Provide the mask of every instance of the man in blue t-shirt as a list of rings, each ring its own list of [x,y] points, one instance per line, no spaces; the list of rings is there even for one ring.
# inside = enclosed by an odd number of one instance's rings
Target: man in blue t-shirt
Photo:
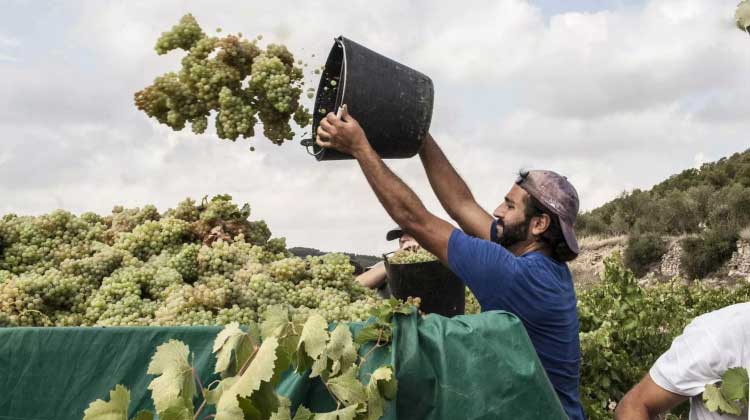
[[[579,207],[577,192],[567,179],[551,171],[523,171],[502,202],[491,214],[480,207],[467,186],[444,155],[432,137],[428,134],[420,151],[420,156],[430,183],[440,202],[452,219],[458,223],[462,230],[456,229],[448,222],[430,213],[412,190],[389,169],[370,145],[364,132],[355,119],[348,115],[345,104],[339,116],[330,112],[321,122],[316,134],[316,143],[323,147],[331,147],[355,157],[378,199],[394,221],[458,275],[474,293],[483,310],[505,310],[514,314],[522,321],[552,384],[569,418],[576,420],[585,418],[579,399],[580,359],[579,330],[576,307],[576,298],[571,275],[566,263],[576,257],[579,251],[573,228]]]

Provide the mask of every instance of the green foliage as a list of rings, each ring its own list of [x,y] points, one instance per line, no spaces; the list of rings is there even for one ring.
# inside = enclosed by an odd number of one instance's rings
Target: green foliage
[[[750,150],[714,162],[705,164],[699,169],[688,169],[656,185],[649,191],[635,190],[623,193],[617,198],[591,211],[579,215],[576,227],[579,236],[598,235],[640,234],[651,233],[666,235],[677,235],[699,233],[703,224],[713,228],[724,226],[736,231],[750,223]]]
[[[288,309],[282,306],[268,308],[264,324],[259,328],[252,324],[246,333],[236,324],[229,324],[217,336],[212,349],[217,358],[215,371],[224,373],[223,378],[213,389],[197,389],[203,400],[196,411],[193,398],[196,394],[197,374],[189,362],[190,349],[183,343],[174,339],[159,346],[148,368],[148,374],[157,375],[149,386],[159,419],[197,419],[206,405],[215,406],[216,420],[241,420],[292,419],[290,401],[276,394],[275,388],[284,372],[293,367],[300,373],[310,372],[310,377],[320,377],[337,407],[336,411],[328,413],[313,413],[304,407],[299,407],[294,419],[359,419],[376,420],[383,415],[386,401],[396,398],[397,383],[392,366],[379,366],[372,374],[367,385],[359,379],[359,369],[364,360],[358,357],[358,348],[345,324],[340,324],[329,334],[327,321],[317,313],[290,315]],[[95,400],[85,412],[84,420],[127,420],[129,392],[118,384],[110,394],[110,401]],[[388,303],[378,312],[391,317],[395,314],[409,312],[403,304],[396,307]],[[154,414],[142,411],[134,420],[152,419]],[[263,341],[258,341],[257,331],[262,331]],[[230,363],[237,368],[229,371]],[[378,341],[375,346],[386,345]]]
[[[632,235],[628,238],[628,242],[624,254],[624,260],[625,266],[633,271],[639,277],[644,276],[652,264],[659,261],[666,251],[667,247],[666,241],[660,236],[655,234],[645,234],[643,235]]]
[[[744,368],[739,367],[729,369],[723,374],[720,386],[714,384],[710,384],[706,386],[702,396],[705,406],[709,411],[736,416],[741,415],[743,408],[747,407],[748,403],[748,371]]]
[[[703,278],[717,269],[730,258],[732,254],[736,249],[736,243],[739,236],[737,232],[728,228],[720,228],[707,230],[698,236],[685,238],[682,242],[683,254],[681,260],[681,265],[685,271],[688,278],[693,279]]]
[[[582,358],[580,395],[587,417],[592,420],[612,419],[614,407],[631,387],[640,381],[659,356],[669,348],[673,339],[682,332],[685,326],[697,316],[733,304],[750,300],[750,284],[744,283],[732,288],[711,289],[699,283],[687,285],[677,281],[660,284],[647,288],[640,287],[633,272],[624,267],[618,255],[605,259],[605,270],[600,284],[579,293],[578,309]]]

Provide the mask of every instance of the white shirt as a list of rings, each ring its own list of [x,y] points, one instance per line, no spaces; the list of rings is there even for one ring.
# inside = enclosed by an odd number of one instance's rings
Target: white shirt
[[[708,411],[704,406],[701,395],[706,385],[718,382],[725,371],[734,367],[750,368],[750,302],[733,305],[696,317],[672,343],[670,349],[661,355],[649,372],[654,382],[662,388],[676,394],[690,397],[690,420],[715,420],[748,419],[747,410],[742,416],[722,415]]]

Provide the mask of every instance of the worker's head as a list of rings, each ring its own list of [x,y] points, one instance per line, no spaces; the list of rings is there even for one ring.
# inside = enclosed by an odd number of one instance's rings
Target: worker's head
[[[419,245],[415,238],[409,234],[405,232],[400,228],[394,228],[387,233],[386,238],[388,241],[398,238],[399,240],[399,249],[412,248],[418,248]]]
[[[579,205],[577,192],[567,179],[551,171],[521,171],[516,182],[505,197],[503,202],[495,209],[494,215],[498,220],[492,230],[492,240],[508,248],[521,243],[538,243],[549,250],[554,258],[560,261],[570,261],[576,257],[579,250],[573,227],[577,216]]]

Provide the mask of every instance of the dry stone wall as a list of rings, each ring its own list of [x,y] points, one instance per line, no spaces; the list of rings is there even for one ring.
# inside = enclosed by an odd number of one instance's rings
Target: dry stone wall
[[[729,276],[740,276],[745,277],[750,276],[750,241],[746,240],[740,240],[737,244],[737,251],[734,252],[729,263]]]

